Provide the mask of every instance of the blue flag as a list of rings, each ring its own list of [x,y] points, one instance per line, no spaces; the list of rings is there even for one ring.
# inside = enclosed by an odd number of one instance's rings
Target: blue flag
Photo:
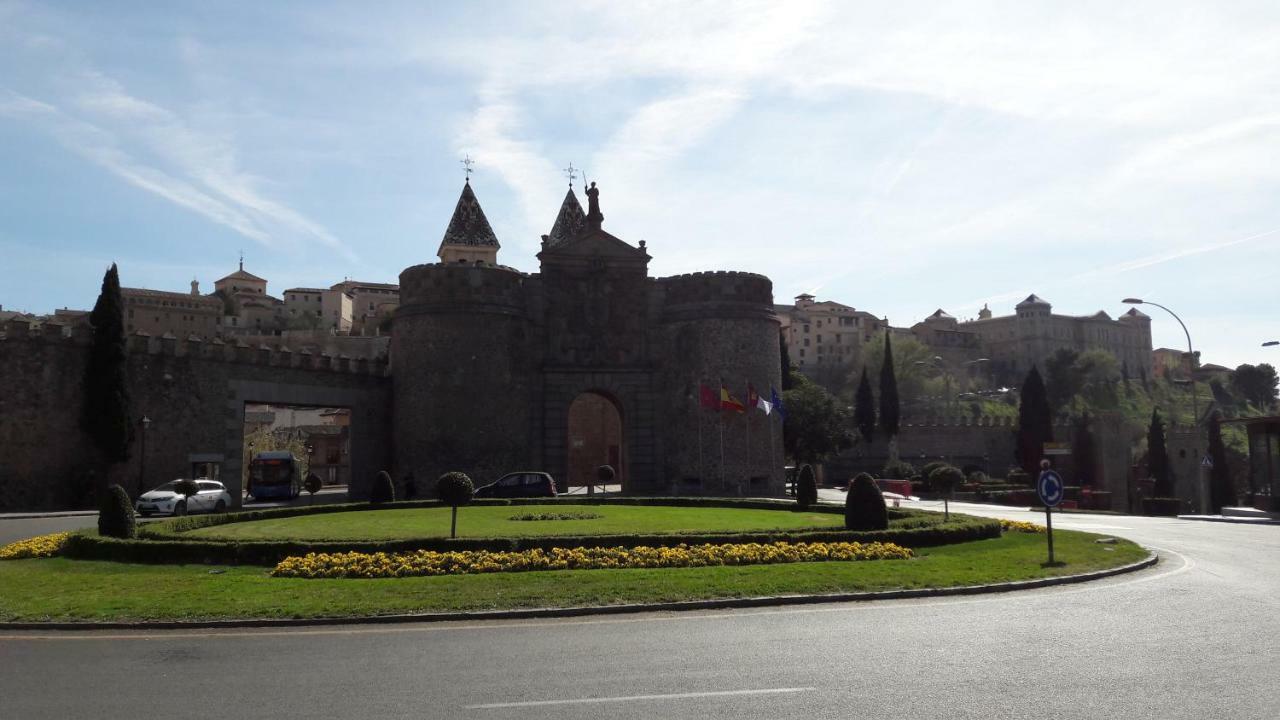
[[[775,388],[771,386],[771,401],[775,410],[785,422],[786,417],[786,410],[781,398]]]

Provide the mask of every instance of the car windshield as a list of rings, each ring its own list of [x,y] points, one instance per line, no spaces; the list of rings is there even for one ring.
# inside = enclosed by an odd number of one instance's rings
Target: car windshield
[[[175,492],[176,484],[180,481],[172,481],[161,485],[153,489],[152,492]]]

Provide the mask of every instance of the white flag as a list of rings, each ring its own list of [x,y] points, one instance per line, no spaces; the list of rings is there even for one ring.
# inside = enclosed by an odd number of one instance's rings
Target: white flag
[[[757,405],[766,415],[770,414],[773,408],[772,402],[760,398]]]

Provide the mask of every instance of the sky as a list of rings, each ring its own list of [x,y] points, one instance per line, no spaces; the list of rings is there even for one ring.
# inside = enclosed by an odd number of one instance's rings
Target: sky
[[[432,261],[463,183],[463,156],[475,159],[471,183],[502,244],[499,262],[530,273],[565,192],[570,162],[599,184],[605,230],[630,242],[646,241],[654,277],[718,268],[767,274],[780,304],[805,291],[909,326],[940,307],[964,320],[986,304],[1000,316],[1033,291],[1065,315],[1122,314],[1126,297],[1141,297],[1177,311],[1206,363],[1280,362],[1280,349],[1259,346],[1280,336],[1280,3],[1080,2],[594,2],[342,3],[306,2],[40,3],[0,0],[0,307],[35,312],[92,307],[105,267],[116,261],[124,285],[186,292],[194,278],[206,292],[244,256],[246,269],[269,280],[269,292],[353,280],[394,283],[403,268]],[[1186,346],[1175,319],[1149,305],[1155,346]]]

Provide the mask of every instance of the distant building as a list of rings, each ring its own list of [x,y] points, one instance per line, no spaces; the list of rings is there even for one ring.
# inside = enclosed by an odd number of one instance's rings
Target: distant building
[[[242,258],[238,270],[216,281],[214,294],[220,298],[224,305],[223,332],[227,334],[262,334],[277,335],[285,328],[286,320],[284,301],[267,294],[267,280],[245,271]]]
[[[137,288],[121,288],[121,295],[124,303],[125,329],[128,334],[143,332],[155,337],[171,334],[175,338],[187,338],[193,335],[205,340],[219,336],[223,310],[223,302],[216,297],[200,295],[197,281],[192,280],[190,293],[183,293]],[[55,312],[54,320],[68,324],[76,324],[88,320],[88,312],[62,310]]]
[[[1033,294],[1018,304],[1013,315],[995,317],[985,305],[978,319],[962,322],[941,310],[911,328],[916,338],[946,360],[957,362],[988,357],[987,370],[997,378],[1009,382],[1016,382],[1034,365],[1043,370],[1046,359],[1059,349],[1069,349],[1079,352],[1098,349],[1112,354],[1122,366],[1135,374],[1150,366],[1152,357],[1150,318],[1134,307],[1115,320],[1102,310],[1086,317],[1054,314],[1050,303]]]
[[[794,306],[776,305],[775,309],[780,319],[782,332],[792,362],[796,368],[817,379],[824,374],[844,374],[861,367],[863,360],[862,349],[885,325],[883,320],[870,313],[834,301],[816,301],[814,295],[802,294],[795,298]]]

